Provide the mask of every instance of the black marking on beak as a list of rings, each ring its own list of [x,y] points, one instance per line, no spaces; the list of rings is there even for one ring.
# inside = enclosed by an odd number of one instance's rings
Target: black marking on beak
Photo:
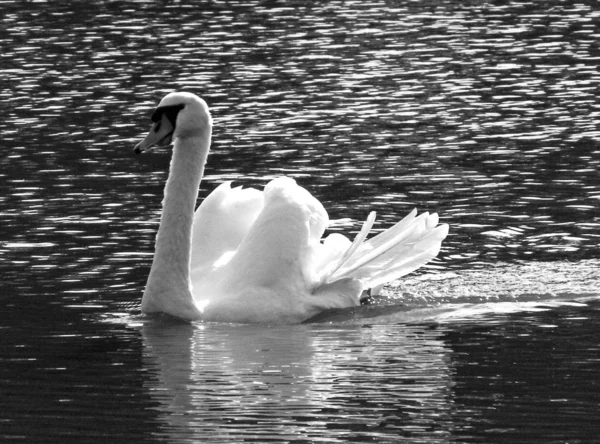
[[[183,103],[178,105],[174,105],[158,107],[153,113],[151,117],[154,124],[146,137],[134,147],[134,153],[139,154],[155,146],[161,147],[165,147],[171,144],[175,131],[175,127],[178,114],[185,106]]]
[[[152,121],[156,123],[160,121],[163,115],[164,115],[168,118],[174,129],[175,127],[178,113],[186,106],[183,104],[177,104],[179,105],[174,105],[158,107],[153,113],[151,117]]]
[[[177,117],[179,111],[184,108],[183,104],[179,105],[156,108],[158,109],[152,114],[152,121],[154,122],[150,131],[145,138],[134,147],[134,153],[139,154],[155,146],[160,147],[165,147],[171,144],[175,131],[175,124]]]

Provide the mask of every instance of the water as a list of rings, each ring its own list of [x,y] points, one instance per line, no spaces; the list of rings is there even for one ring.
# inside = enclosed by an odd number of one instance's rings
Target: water
[[[54,4],[7,1],[0,6],[0,99],[4,113],[0,125],[1,155],[0,320],[0,441],[79,442],[469,442],[593,442],[598,433],[597,390],[598,363],[600,196],[598,5],[593,1],[555,1],[543,2],[310,2],[214,2],[200,6],[177,2],[119,2]],[[390,287],[372,305],[324,315],[311,324],[282,328],[260,326],[190,325],[141,318],[137,307],[150,265],[169,151],[134,158],[131,149],[149,127],[149,114],[163,95],[172,90],[190,90],[207,99],[215,119],[214,142],[200,199],[225,179],[257,187],[281,173],[294,177],[323,202],[332,219],[343,219],[334,229],[353,234],[371,209],[378,211],[378,229],[384,229],[414,207],[437,212],[452,228],[436,263]]]

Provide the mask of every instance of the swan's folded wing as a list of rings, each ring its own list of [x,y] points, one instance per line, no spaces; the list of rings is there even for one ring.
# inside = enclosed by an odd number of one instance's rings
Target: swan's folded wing
[[[226,182],[217,187],[202,203],[195,212],[193,224],[191,266],[192,271],[198,267],[211,266],[227,252],[235,251],[248,232],[264,206],[264,198],[262,192],[251,188],[231,187],[231,182]]]
[[[226,267],[236,285],[242,287],[266,287],[284,290],[281,295],[296,293],[295,289],[306,286],[316,280],[314,266],[315,250],[321,246],[320,239],[328,223],[328,216],[321,203],[307,191],[288,178],[279,178],[270,182],[265,188],[264,195],[265,199],[264,208]]]

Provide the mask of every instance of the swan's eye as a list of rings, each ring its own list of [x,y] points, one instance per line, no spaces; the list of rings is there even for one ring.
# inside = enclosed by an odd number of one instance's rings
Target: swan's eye
[[[160,130],[162,121],[160,120],[159,120],[154,127],[154,131],[156,132],[160,132],[158,131]]]

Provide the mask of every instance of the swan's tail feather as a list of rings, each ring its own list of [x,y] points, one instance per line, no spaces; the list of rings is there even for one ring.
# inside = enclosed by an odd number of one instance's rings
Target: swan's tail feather
[[[337,265],[326,272],[321,280],[326,283],[334,282],[340,279],[353,278],[362,281],[366,288],[372,288],[403,276],[426,264],[438,254],[443,240],[448,235],[448,224],[438,225],[439,219],[437,214],[424,213],[417,216],[416,208],[402,220],[387,230],[364,242],[367,233],[374,223],[374,213],[370,214],[361,231],[342,256]]]

